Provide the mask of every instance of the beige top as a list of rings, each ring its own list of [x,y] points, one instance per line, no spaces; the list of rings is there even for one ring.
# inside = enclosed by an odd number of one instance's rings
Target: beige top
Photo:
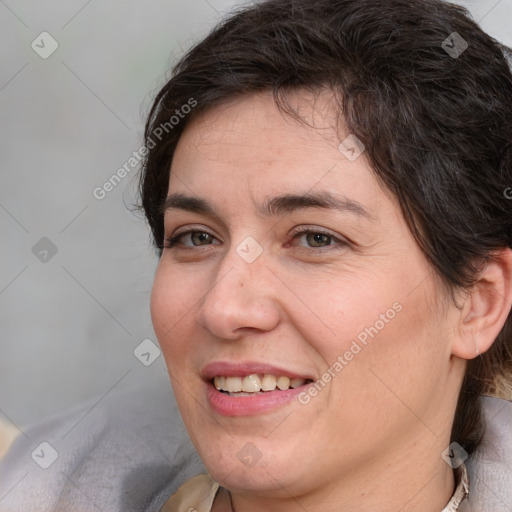
[[[162,507],[161,512],[211,512],[213,503],[217,494],[221,488],[219,484],[212,479],[208,474],[201,474],[190,479],[181,486]],[[454,512],[458,511],[461,503],[469,494],[469,481],[466,468],[463,463],[457,471],[458,484],[450,501],[441,512]]]

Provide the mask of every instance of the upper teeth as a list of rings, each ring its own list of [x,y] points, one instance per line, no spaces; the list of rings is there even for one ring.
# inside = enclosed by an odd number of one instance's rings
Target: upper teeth
[[[244,377],[222,376],[216,376],[214,379],[214,384],[217,390],[224,391],[231,393],[235,393],[242,392],[251,393],[263,391],[273,391],[277,388],[281,390],[287,390],[291,388],[296,388],[306,383],[305,379],[299,378],[291,378],[284,376],[277,377],[269,374],[260,375],[256,374],[252,374]]]

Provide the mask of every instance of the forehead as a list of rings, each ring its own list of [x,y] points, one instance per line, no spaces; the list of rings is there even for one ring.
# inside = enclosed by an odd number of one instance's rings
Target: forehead
[[[341,131],[340,135],[344,134],[343,119],[339,119],[338,109],[331,92],[321,92],[315,93],[298,91],[290,93],[286,96],[287,105],[293,110],[293,115],[280,109],[270,91],[263,91],[234,98],[199,114],[188,124],[180,140],[187,139],[205,148],[211,145],[220,145],[219,149],[232,142],[237,142],[249,150],[253,147],[261,150],[281,147],[285,144],[292,143],[298,151],[297,142],[322,141],[332,144],[339,143],[337,131]],[[247,157],[253,156],[251,152]]]
[[[235,196],[249,190],[262,197],[269,194],[275,195],[282,192],[301,193],[307,190],[325,190],[345,195],[349,192],[360,197],[376,195],[380,188],[364,152],[354,160],[350,160],[339,148],[340,142],[349,135],[340,123],[339,114],[331,94],[323,93],[315,95],[308,93],[290,95],[288,101],[302,119],[296,119],[278,108],[271,93],[259,93],[237,99],[204,112],[190,122],[181,137],[175,152],[170,175],[169,192],[184,192],[188,195],[199,188],[210,193],[223,191],[227,201],[237,199],[227,191],[235,192]]]

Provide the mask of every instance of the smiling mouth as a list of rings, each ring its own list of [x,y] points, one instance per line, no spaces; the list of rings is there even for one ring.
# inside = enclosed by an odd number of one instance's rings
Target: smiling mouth
[[[290,378],[286,376],[279,376],[268,374],[252,374],[245,376],[215,376],[211,382],[216,389],[220,392],[232,396],[254,396],[276,391],[285,391],[303,386],[312,382],[310,379],[296,378]]]

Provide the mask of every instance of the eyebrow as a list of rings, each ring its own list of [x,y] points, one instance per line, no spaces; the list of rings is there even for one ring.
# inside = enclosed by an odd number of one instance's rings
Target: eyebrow
[[[311,208],[315,208],[336,210],[345,213],[350,213],[374,221],[373,217],[363,205],[356,201],[343,196],[335,196],[329,192],[325,192],[311,193],[309,192],[304,194],[285,194],[266,199],[264,203],[258,207],[258,211],[265,216],[276,216],[291,213],[295,211]],[[165,200],[162,209],[163,213],[170,209],[178,209],[211,216],[218,217],[218,214],[213,204],[208,200],[179,193],[175,193],[168,196]]]

